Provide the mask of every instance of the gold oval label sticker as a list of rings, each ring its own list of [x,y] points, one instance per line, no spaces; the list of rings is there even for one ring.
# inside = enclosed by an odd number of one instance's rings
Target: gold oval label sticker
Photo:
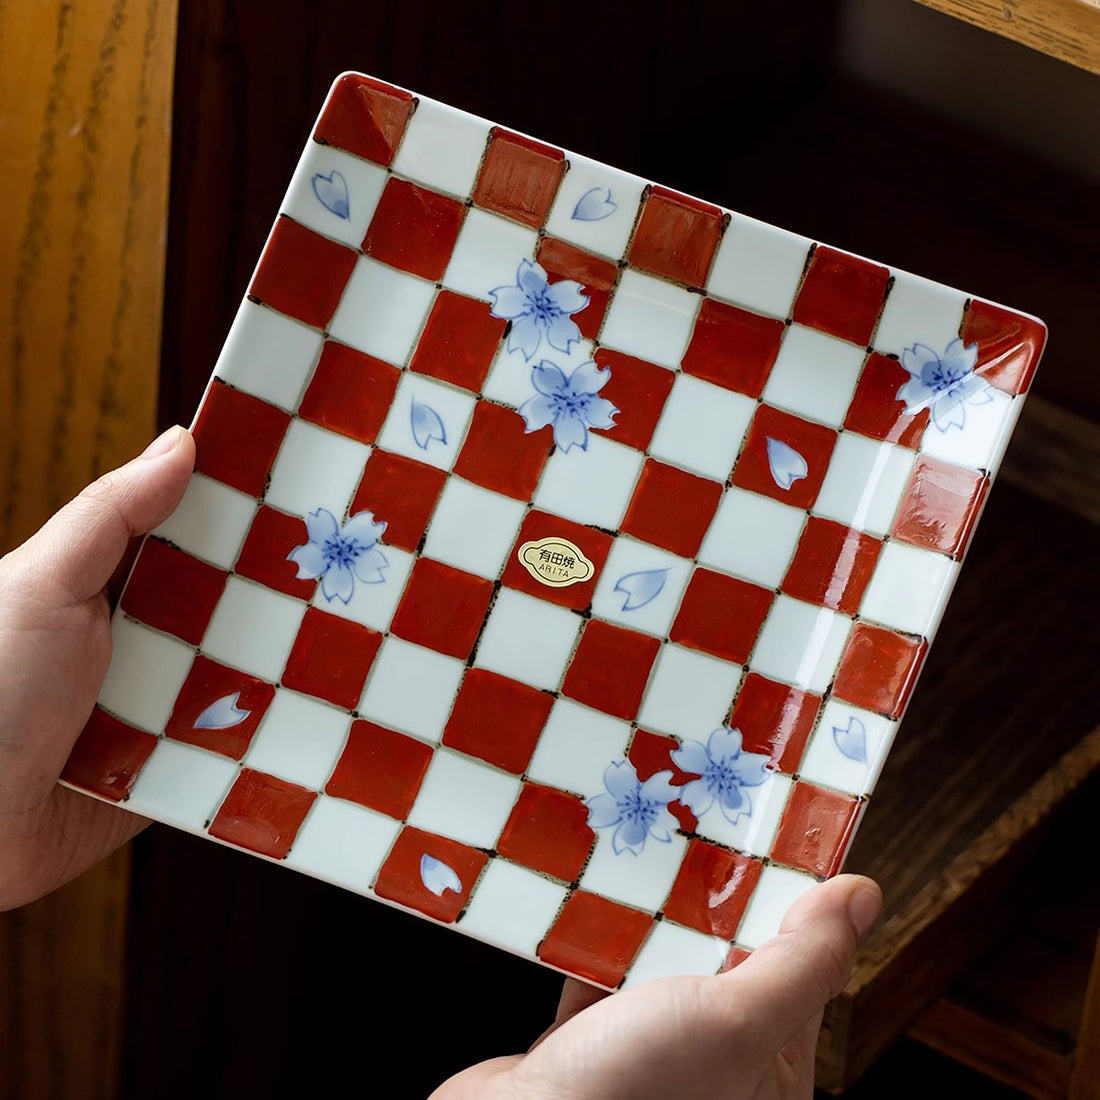
[[[563,538],[551,536],[522,544],[517,552],[519,560],[531,575],[541,583],[554,587],[563,587],[588,580],[594,573],[594,565],[573,542]]]

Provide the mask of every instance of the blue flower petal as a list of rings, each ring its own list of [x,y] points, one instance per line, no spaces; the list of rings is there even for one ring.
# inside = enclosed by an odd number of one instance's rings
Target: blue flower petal
[[[513,320],[511,329],[509,333],[507,345],[510,352],[520,351],[526,360],[530,360],[537,350],[541,342],[542,330],[534,316],[530,314],[524,314]]]
[[[621,607],[621,611],[630,611],[639,609],[651,602],[658,596],[665,586],[670,569],[662,568],[628,573],[619,578],[612,591],[623,593],[625,598]]]
[[[614,833],[612,845],[614,853],[618,855],[625,851],[629,851],[637,856],[643,848],[647,835],[647,826],[637,818],[621,822]]]
[[[627,760],[611,762],[604,771],[603,780],[606,789],[611,796],[618,800],[637,790],[639,783],[634,766]]]
[[[771,437],[766,437],[766,446],[770,470],[774,481],[782,489],[789,490],[795,481],[806,478],[808,474],[808,465],[804,457],[789,444]]]
[[[321,580],[322,593],[327,601],[331,602],[335,599],[340,599],[345,605],[349,603],[354,591],[354,576],[351,569],[346,565],[335,565],[329,567],[324,573]]]
[[[311,182],[312,190],[322,206],[341,219],[347,220],[350,216],[350,199],[346,180],[340,172],[334,169],[326,176],[316,172],[312,177]]]
[[[376,547],[370,547],[360,554],[352,567],[355,577],[363,583],[370,584],[384,583],[385,579],[383,571],[390,565],[383,552]]]
[[[559,416],[554,420],[553,431],[555,444],[564,452],[568,452],[575,446],[579,446],[582,450],[586,450],[588,437],[587,428],[583,419],[575,414],[564,414]]]
[[[649,830],[651,837],[660,842],[669,843],[673,834],[679,827],[680,823],[668,809],[666,805],[658,810],[656,818],[650,823]]]
[[[704,780],[700,779],[689,782],[682,787],[679,793],[679,801],[690,810],[697,818],[701,818],[710,809],[714,802],[714,796]]]
[[[221,730],[231,728],[239,724],[249,717],[251,711],[237,706],[241,692],[236,692],[217,699],[202,711],[193,724],[193,729],[200,729]]]
[[[341,535],[344,539],[357,541],[364,548],[369,548],[380,540],[387,526],[386,522],[376,522],[372,513],[368,511],[363,511],[352,515],[341,531]]]
[[[935,351],[925,345],[917,343],[910,347],[902,350],[901,363],[904,369],[917,378],[921,377],[925,368],[931,363],[938,362],[939,357]]]
[[[326,567],[325,559],[320,546],[317,542],[311,541],[293,548],[287,556],[287,560],[294,562],[297,566],[297,579],[314,579],[322,575]]]
[[[659,805],[666,805],[677,798],[677,789],[670,783],[673,775],[672,770],[664,770],[656,773],[639,786],[639,798]]]
[[[506,285],[494,289],[489,292],[494,301],[489,312],[494,316],[508,321],[524,315],[530,312],[531,304],[527,295],[516,285]]]
[[[560,368],[548,360],[543,360],[532,369],[532,383],[537,392],[548,397],[555,397],[560,396],[567,391],[568,385],[567,379]]]
[[[832,726],[832,735],[834,743],[839,751],[847,758],[858,763],[867,763],[867,752],[866,731],[863,723],[857,716],[851,715],[847,725],[842,727],[838,726]]]
[[[551,346],[560,351],[568,353],[572,345],[580,340],[580,332],[575,322],[566,314],[561,314],[553,319],[547,329],[547,339]]]
[[[547,290],[548,280],[546,272],[538,262],[529,260],[522,260],[517,270],[517,286],[530,297],[534,297]]]
[[[462,883],[457,873],[450,866],[425,852],[421,857],[419,869],[421,880],[426,889],[437,896],[442,896],[448,889],[458,893],[462,893]]]
[[[554,305],[563,313],[570,314],[583,310],[589,303],[589,298],[582,292],[584,288],[580,283],[573,280],[561,280],[548,286],[547,293]]]
[[[752,806],[748,793],[737,787],[723,789],[718,800],[722,816],[731,824],[737,824],[740,818],[746,816],[751,816]]]
[[[711,760],[718,764],[725,765],[740,756],[742,749],[742,738],[739,730],[723,726],[716,729],[708,736],[707,751]]]
[[[607,827],[618,822],[621,814],[617,801],[611,794],[604,793],[594,796],[587,801],[588,816],[587,823],[590,828],[597,829]]]
[[[611,372],[609,368],[601,369],[595,361],[589,360],[576,367],[570,376],[568,382],[569,392],[575,395],[596,395],[609,380],[611,376]]]
[[[575,205],[571,216],[572,220],[589,221],[599,221],[613,214],[617,208],[617,204],[613,201],[611,192],[609,188],[593,187],[584,193]]]
[[[307,537],[312,542],[321,543],[339,532],[339,524],[335,516],[325,508],[318,508],[306,517]]]
[[[435,410],[428,406],[413,399],[410,408],[410,420],[412,433],[416,445],[426,451],[431,441],[438,441],[446,446],[447,440],[445,427],[441,418]]]
[[[542,429],[553,421],[555,414],[555,409],[551,399],[541,394],[537,394],[519,407],[518,412],[526,421],[525,433],[530,433]]]
[[[706,770],[709,762],[709,758],[706,747],[700,742],[694,740],[684,741],[679,749],[671,751],[671,758],[675,765],[682,771],[701,776]]]

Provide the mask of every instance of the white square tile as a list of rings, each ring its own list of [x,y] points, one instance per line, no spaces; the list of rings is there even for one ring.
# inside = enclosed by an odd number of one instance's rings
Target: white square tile
[[[339,520],[343,516],[363,474],[370,448],[366,445],[295,418],[291,421],[273,468],[264,501],[285,512],[303,517],[319,508],[325,508]]]
[[[861,602],[860,613],[862,617],[905,632],[931,638],[939,621],[940,615],[958,573],[959,564],[947,556],[892,541],[885,545]]]
[[[786,913],[798,898],[817,883],[815,879],[806,874],[781,867],[771,865],[765,867],[747,909],[736,936],[736,942],[742,946],[753,950],[775,936]]]
[[[528,775],[534,781],[572,792],[583,798],[592,797],[604,791],[604,773],[609,764],[624,758],[631,735],[631,724],[564,699],[558,699],[554,704],[528,768]]]
[[[350,714],[298,693],[279,688],[261,721],[244,759],[247,766],[309,788],[320,789],[328,779],[343,748],[351,722]]]
[[[412,826],[480,848],[493,848],[523,786],[520,780],[464,755],[441,748],[434,753],[414,804],[409,814],[408,823]]]
[[[445,485],[427,533],[423,555],[452,565],[459,569],[493,580],[497,578],[516,537],[527,507],[522,503],[452,477]]]
[[[881,537],[890,530],[901,498],[909,482],[916,456],[910,449],[871,439],[846,431],[839,434],[822,486],[813,507],[814,513]]]
[[[599,343],[671,369],[677,368],[688,344],[702,296],[631,269],[625,269],[612,298],[599,335]]]
[[[651,675],[637,723],[646,729],[696,739],[704,737],[723,723],[737,690],[741,675],[740,666],[672,644],[666,644],[660,651],[655,668]]]
[[[315,606],[337,616],[357,622],[379,632],[387,630],[403,591],[414,560],[414,555],[381,542],[378,547],[388,563],[382,570],[382,580],[376,583],[363,583],[357,579],[350,600],[346,603],[335,594],[331,600],[326,597],[322,585],[318,584],[311,602]]]
[[[503,587],[499,592],[479,642],[474,664],[539,688],[553,690],[557,688],[577,640],[581,624],[579,617],[564,608]]]
[[[436,101],[421,97],[406,128],[392,168],[396,173],[433,188],[466,199],[471,194],[488,138],[490,124],[484,120]]]
[[[781,595],[773,603],[749,660],[749,667],[763,675],[818,693],[823,692],[833,678],[851,626],[851,619],[829,610]]]
[[[809,419],[837,427],[842,425],[853,396],[866,353],[863,349],[848,342],[801,325],[793,324],[788,327],[762,395],[764,402],[796,413]]]
[[[401,379],[377,442],[384,449],[448,470],[452,467],[463,442],[476,399],[470,394],[438,383],[423,376],[406,372]]]
[[[824,708],[810,743],[797,770],[801,779],[856,796],[867,794],[872,790],[897,728],[896,722],[836,699],[831,699]]]
[[[547,462],[533,500],[536,507],[581,523],[615,529],[621,522],[633,493],[644,459],[642,452],[602,437],[596,433],[589,433],[587,450],[573,447],[567,451],[557,448]]]
[[[687,846],[686,838],[674,833],[667,842],[648,836],[641,851],[637,853],[625,848],[616,855],[613,841],[614,827],[599,830],[591,856],[580,880],[580,888],[654,913],[663,908],[680,868]]]
[[[497,858],[490,862],[478,884],[467,909],[461,918],[459,926],[463,932],[506,949],[533,957],[538,946],[552,925],[568,893],[567,888],[552,882],[526,869]]]
[[[548,218],[546,228],[549,234],[616,260],[623,256],[634,224],[642,192],[646,184],[644,180],[571,153],[567,157],[568,169],[563,179]]]
[[[465,668],[459,660],[390,636],[385,638],[373,663],[358,710],[363,717],[397,731],[404,732],[433,743],[439,743]]]
[[[257,509],[256,500],[204,475],[196,473],[192,477],[182,499],[171,516],[151,533],[173,543],[182,549],[223,569],[230,569],[235,562]]]
[[[222,756],[167,739],[161,739],[139,773],[127,799],[127,808],[192,831],[201,831],[211,819],[238,774],[238,763]]]
[[[800,283],[811,241],[747,217],[735,215],[728,227],[718,250],[708,281],[708,293],[758,313],[784,319],[790,316],[794,298]]]
[[[776,588],[785,575],[794,554],[807,513],[754,493],[733,487],[725,491],[698,555],[700,562],[771,588]]]
[[[322,794],[315,801],[295,838],[290,852],[285,861],[287,865],[329,882],[363,893],[372,883],[402,827],[400,822],[351,803],[328,797]]]
[[[686,975],[708,976],[719,972],[729,952],[729,944],[725,941],[673,923],[666,919],[655,924],[652,931],[632,964],[623,984],[624,989],[662,978]]]
[[[101,705],[125,722],[155,734],[162,733],[194,658],[194,650],[180,641],[128,619],[120,612],[116,612],[111,627],[113,649],[111,663],[99,695]]]
[[[873,347],[882,353],[900,356],[905,348],[920,343],[942,353],[949,343],[959,336],[966,296],[961,292],[904,272],[892,271],[894,281],[886,300],[873,340]]]
[[[786,776],[771,772],[764,783],[756,787],[744,788],[742,792],[749,802],[750,812],[739,815],[732,823],[723,813],[717,801],[700,817],[697,832],[700,836],[753,855],[766,856],[770,853],[793,782]],[[706,738],[698,739],[705,743]]]
[[[272,682],[279,680],[307,607],[305,603],[235,576],[230,576],[203,638],[202,649],[212,658]]]
[[[330,146],[310,141],[305,148],[280,209],[282,213],[313,230],[355,248],[360,248],[387,179],[386,169]]]
[[[596,616],[663,638],[667,636],[693,567],[692,562],[626,536],[619,536],[614,542],[595,588],[592,609]]]
[[[500,348],[482,387],[482,394],[491,399],[517,408],[534,395],[533,371],[545,357],[540,351],[529,362],[519,348],[509,351],[506,340],[501,342]],[[579,340],[572,344],[567,354],[554,349],[552,355],[553,362],[568,377],[584,363],[593,359],[594,343],[589,340]],[[548,440],[551,433],[547,430]]]
[[[1013,397],[987,384],[973,400],[964,404],[965,420],[962,427],[952,425],[942,430],[933,422],[928,425],[922,437],[921,451],[941,460],[973,469],[995,471],[1022,405],[1021,399]]]
[[[240,306],[214,369],[214,375],[240,389],[288,410],[295,409],[319,355],[323,339],[320,333],[271,309],[246,299]]]
[[[386,266],[368,257],[359,257],[330,326],[331,336],[368,354],[398,366],[405,364],[416,344],[436,292],[434,285],[420,278]]]
[[[472,207],[467,213],[442,281],[442,286],[490,303],[490,291],[501,286],[515,284],[521,260],[533,258],[538,239],[535,231],[497,215]]]
[[[729,475],[757,405],[754,399],[685,374],[678,374],[663,409],[649,447],[650,454],[713,480],[724,481]]]

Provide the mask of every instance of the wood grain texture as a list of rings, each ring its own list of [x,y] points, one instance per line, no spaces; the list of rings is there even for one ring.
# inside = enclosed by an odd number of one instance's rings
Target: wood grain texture
[[[1069,1100],[1098,1100],[1100,1096],[1100,938],[1095,948],[1078,1037],[1075,1063],[1069,1090]]]
[[[1096,0],[916,0],[920,3],[1093,72],[1100,73],[1100,2]]]
[[[166,227],[172,67],[175,20],[175,0],[39,0],[0,4],[0,173],[5,200],[0,235],[0,552],[18,543],[94,476],[132,456],[153,435],[155,422]],[[122,852],[55,894],[22,910],[0,916],[0,1095],[9,1100],[112,1098],[117,1094],[130,856]]]

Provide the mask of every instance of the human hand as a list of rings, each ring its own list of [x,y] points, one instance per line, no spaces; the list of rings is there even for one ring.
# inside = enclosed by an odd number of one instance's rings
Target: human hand
[[[52,517],[36,534],[0,560],[0,912],[30,902],[70,880],[135,835],[147,822],[131,813],[56,785],[71,749],[92,710],[111,657],[111,605],[131,563],[136,539],[166,519],[182,498],[194,463],[194,442],[184,429],[176,427],[161,436],[138,458],[100,478]]]
[[[658,980],[612,996],[573,980],[566,982],[555,1022],[528,1053],[483,1062],[446,1081],[429,1100],[694,1100],[808,1100],[812,1097],[816,1040],[826,1003],[843,989],[859,942],[881,909],[881,892],[870,879],[844,874],[808,891],[791,907],[777,935],[729,973],[711,977],[687,977]]]

